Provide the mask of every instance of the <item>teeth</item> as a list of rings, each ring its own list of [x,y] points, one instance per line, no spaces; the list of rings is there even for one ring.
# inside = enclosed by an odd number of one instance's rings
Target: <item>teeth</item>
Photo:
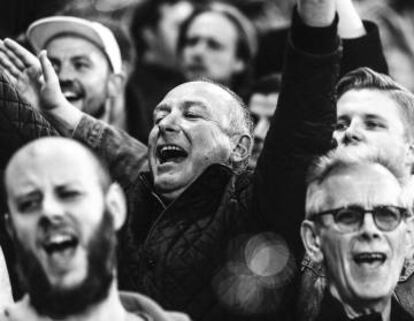
[[[63,92],[63,95],[66,97],[64,98],[70,99],[78,97],[76,96],[78,95],[72,92]]]
[[[182,151],[182,149],[176,146],[172,145],[165,145],[167,146],[163,146],[160,150],[161,152],[172,151]]]
[[[49,243],[61,243],[69,241],[73,240],[71,239],[73,238],[67,235],[54,235],[49,239]]]
[[[361,253],[354,256],[355,261],[360,262],[369,262],[380,261],[384,261],[386,258],[385,254],[381,253]]]

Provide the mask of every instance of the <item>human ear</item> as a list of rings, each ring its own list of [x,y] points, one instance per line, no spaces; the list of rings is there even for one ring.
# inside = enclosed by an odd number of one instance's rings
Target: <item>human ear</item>
[[[317,229],[315,223],[308,220],[304,220],[301,225],[301,238],[307,253],[312,260],[317,263],[321,263],[323,260],[323,253],[321,247],[320,237],[317,232]]]
[[[106,206],[113,218],[114,226],[115,230],[119,230],[123,225],[126,219],[127,214],[127,210],[126,201],[125,195],[121,187],[118,183],[112,183],[109,188],[106,195]]]
[[[251,137],[247,135],[240,135],[235,140],[233,149],[231,153],[230,158],[231,163],[240,163],[247,159],[250,156],[253,142]]]
[[[4,217],[6,230],[9,235],[13,240],[14,238],[14,230],[12,226],[12,223],[11,218],[9,213],[5,213]]]
[[[125,76],[122,72],[121,74],[110,74],[108,78],[107,84],[107,88],[108,98],[115,98],[120,96],[124,92],[125,82]]]

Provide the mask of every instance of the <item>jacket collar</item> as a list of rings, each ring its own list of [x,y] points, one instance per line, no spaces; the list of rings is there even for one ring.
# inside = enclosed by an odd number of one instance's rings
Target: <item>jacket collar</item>
[[[368,315],[352,319],[348,318],[341,303],[330,294],[329,290],[326,290],[324,297],[321,304],[321,308],[318,316],[315,321],[329,321],[333,320],[340,321],[382,321],[382,317],[379,313],[375,313]],[[414,320],[409,314],[408,312],[404,310],[394,297],[392,297],[391,306],[391,314],[390,321],[405,321]]]
[[[164,209],[170,208],[173,204],[175,208],[187,207],[192,205],[190,204],[198,204],[218,199],[221,200],[224,194],[224,192],[232,176],[234,176],[234,172],[227,166],[219,164],[213,164],[208,167],[179,197],[167,205],[162,201],[161,197],[156,194],[153,188],[153,180],[150,172],[141,173],[141,179],[148,190],[150,190],[154,197],[162,205]]]

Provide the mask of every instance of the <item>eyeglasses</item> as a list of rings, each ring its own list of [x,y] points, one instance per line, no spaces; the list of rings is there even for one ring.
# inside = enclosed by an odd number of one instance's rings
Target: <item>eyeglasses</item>
[[[319,219],[324,215],[333,215],[334,221],[340,232],[347,233],[358,231],[363,224],[364,218],[366,213],[372,213],[375,224],[379,230],[388,232],[394,230],[401,223],[402,219],[409,215],[408,210],[405,208],[389,205],[384,205],[382,206],[375,206],[371,209],[366,209],[359,206],[351,206],[328,210],[314,214],[310,219],[315,221]]]

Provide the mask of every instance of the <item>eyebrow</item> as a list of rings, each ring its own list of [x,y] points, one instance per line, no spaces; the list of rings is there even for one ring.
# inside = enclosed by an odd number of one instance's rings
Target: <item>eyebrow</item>
[[[189,100],[190,101],[185,101],[183,104],[183,108],[186,109],[188,109],[192,107],[199,107],[203,109],[205,109],[207,108],[206,104],[201,101]]]
[[[18,201],[24,199],[28,198],[29,197],[38,196],[42,194],[39,190],[35,189],[25,192],[17,193],[13,198]]]
[[[71,57],[70,58],[71,62],[73,60],[76,60],[85,59],[89,61],[91,60],[88,55],[85,55],[81,54],[83,55],[78,55]],[[58,57],[53,55],[48,54],[48,56],[49,60],[54,61],[60,61],[62,60]]]
[[[383,117],[383,116],[375,114],[364,114],[362,115],[364,118],[373,119],[385,120],[387,119]],[[338,119],[347,119],[352,118],[349,115],[345,114],[343,115],[341,115],[336,118]]]
[[[195,100],[187,100],[182,103],[180,107],[184,109],[188,109],[192,107],[199,107],[203,109],[206,109],[207,107],[205,103],[201,101]],[[170,105],[166,103],[163,103],[155,107],[154,112],[154,113],[158,111],[167,111],[171,109]]]
[[[372,119],[386,120],[387,119],[379,115],[373,114],[367,114],[366,113],[365,118]]]
[[[171,107],[167,104],[165,103],[157,105],[154,109],[153,112],[154,115],[156,112],[163,111],[167,111],[171,109]]]

